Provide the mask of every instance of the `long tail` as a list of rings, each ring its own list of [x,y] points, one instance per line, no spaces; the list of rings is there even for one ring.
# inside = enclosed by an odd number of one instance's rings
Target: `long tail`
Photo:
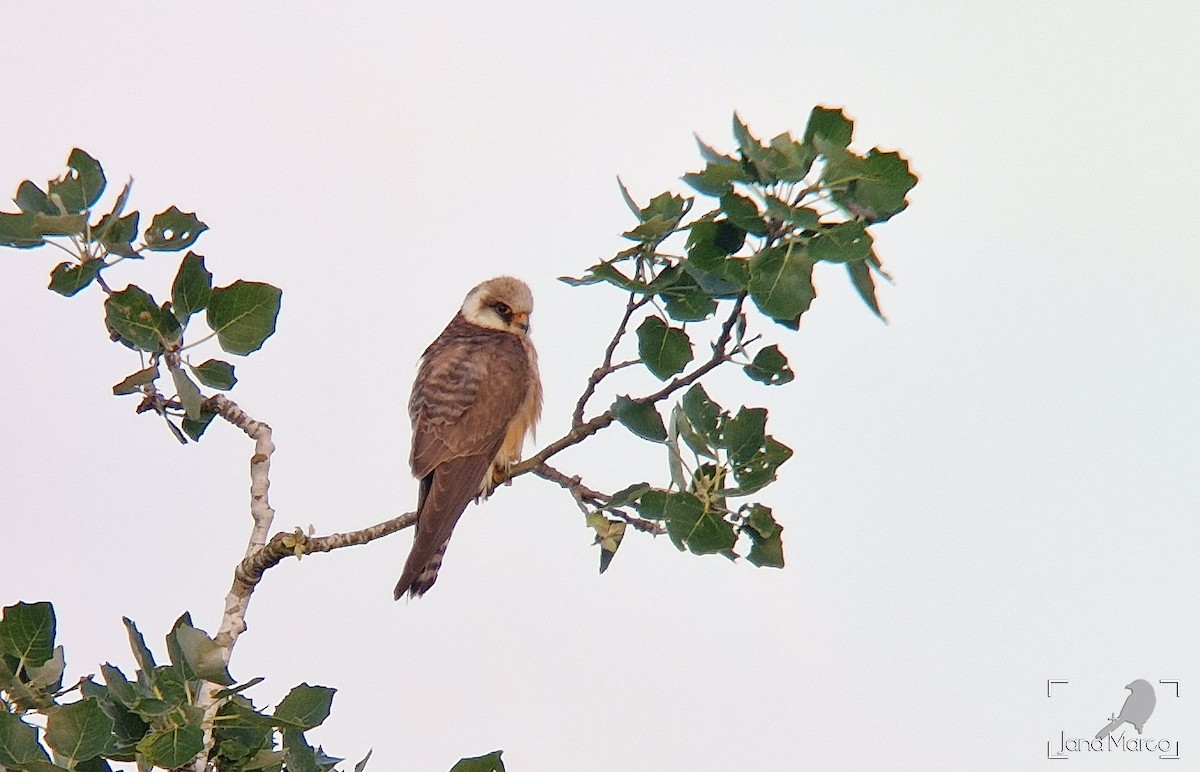
[[[423,565],[415,565],[414,557],[419,557],[416,547],[411,551],[394,592],[394,598],[398,599],[407,592],[411,598],[420,597],[432,587],[436,581],[449,542],[447,538]]]

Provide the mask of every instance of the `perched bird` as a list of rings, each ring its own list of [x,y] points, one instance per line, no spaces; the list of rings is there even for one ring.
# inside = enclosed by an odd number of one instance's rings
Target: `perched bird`
[[[451,533],[470,500],[485,497],[520,456],[526,435],[532,433],[541,411],[542,393],[535,350],[528,335],[533,302],[529,287],[519,279],[503,276],[485,281],[469,291],[457,315],[423,353],[408,406],[413,429],[410,465],[419,482],[418,517],[414,542],[394,592],[396,600],[406,593],[418,598],[434,585]]]
[[[1103,739],[1125,722],[1132,724],[1141,735],[1145,723],[1153,712],[1156,704],[1156,698],[1154,690],[1150,683],[1142,679],[1138,679],[1125,686],[1131,693],[1126,699],[1118,716],[1095,735],[1096,739]]]

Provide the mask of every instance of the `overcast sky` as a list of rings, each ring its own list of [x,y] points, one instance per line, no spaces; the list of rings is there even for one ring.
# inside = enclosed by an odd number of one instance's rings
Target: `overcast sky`
[[[460,757],[502,748],[510,770],[1036,769],[1046,763],[1047,741],[1095,735],[1138,677],[1159,689],[1145,736],[1171,738],[1194,763],[1200,745],[1198,405],[1200,252],[1194,241],[1200,112],[1194,77],[1200,8],[1195,2],[839,2],[798,3],[258,3],[6,4],[0,34],[0,188],[59,175],[72,146],[102,161],[113,189],[133,175],[133,204],[147,216],[174,203],[211,226],[196,246],[221,285],[242,277],[283,287],[279,332],[239,367],[233,399],[276,430],[271,495],[278,529],[352,530],[412,509],[406,402],[417,359],[475,282],[503,272],[526,278],[538,299],[533,323],[547,394],[540,440],[557,438],[621,308],[619,292],[556,282],[621,248],[631,221],[614,181],[619,174],[637,199],[684,187],[677,177],[701,166],[691,133],[727,151],[734,109],[762,136],[802,129],[813,104],[843,107],[856,122],[853,148],[901,149],[921,178],[908,210],[877,230],[878,250],[896,283],[879,291],[890,325],[875,320],[836,269],[817,273],[820,296],[797,332],[759,326],[791,358],[797,380],[772,390],[731,372],[708,389],[722,403],[769,406],[771,432],[797,452],[763,497],[785,526],[786,570],[679,554],[667,540],[630,535],[604,577],[579,511],[561,489],[528,477],[463,516],[436,589],[415,603],[390,599],[410,535],[279,566],[259,586],[230,670],[238,680],[267,676],[250,694],[269,706],[300,681],[338,687],[332,718],[312,737],[352,761],[375,749],[370,769],[442,772]],[[212,632],[247,534],[248,439],[224,425],[187,448],[109,387],[139,366],[132,353],[105,340],[96,288],[68,301],[43,289],[58,252],[0,250],[7,300],[0,305],[5,375],[0,602],[53,600],[72,681],[106,661],[133,670],[120,616],[133,617],[154,647],[183,610]],[[614,430],[561,457],[561,468],[604,490],[666,472],[662,451]],[[165,296],[178,257],[166,253],[109,275]],[[1157,754],[1101,754],[1076,762],[1121,770],[1158,763]],[[652,380],[629,369],[615,385],[623,393],[650,390]],[[1047,700],[1047,679],[1070,682]]]

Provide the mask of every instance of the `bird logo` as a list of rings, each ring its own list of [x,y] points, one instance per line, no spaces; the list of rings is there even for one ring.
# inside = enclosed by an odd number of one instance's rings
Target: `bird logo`
[[[1156,704],[1156,698],[1154,690],[1150,683],[1143,679],[1137,679],[1124,687],[1130,692],[1121,709],[1120,713],[1095,735],[1096,740],[1101,740],[1107,737],[1123,723],[1129,723],[1135,727],[1138,733],[1142,733],[1144,725],[1153,712]]]

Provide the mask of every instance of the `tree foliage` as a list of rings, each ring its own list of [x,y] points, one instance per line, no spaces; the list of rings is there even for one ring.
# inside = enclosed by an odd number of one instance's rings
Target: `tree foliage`
[[[640,206],[622,183],[620,190],[636,221],[623,235],[632,245],[565,282],[573,286],[606,285],[623,293],[625,311],[575,407],[569,431],[508,471],[511,478],[531,473],[568,490],[595,534],[602,573],[609,568],[628,529],[666,536],[679,550],[698,555],[718,554],[764,567],[784,567],[783,529],[770,506],[756,500],[794,452],[769,432],[767,408],[719,405],[701,382],[712,370],[733,362],[755,383],[782,387],[796,376],[779,345],[766,345],[750,328],[765,321],[795,331],[817,295],[812,274],[817,263],[843,264],[852,285],[873,314],[883,318],[875,291],[875,278],[885,277],[871,230],[904,210],[916,178],[898,152],[850,150],[854,126],[840,109],[816,107],[800,139],[787,132],[762,142],[734,115],[734,150],[726,155],[699,141],[704,168],[682,177],[697,196],[663,192]],[[115,396],[139,395],[136,412],[158,414],[178,441],[198,440],[218,416],[256,441],[251,463],[251,508],[254,524],[247,556],[237,564],[220,631],[211,637],[183,613],[165,637],[167,664],[159,664],[132,620],[124,619],[137,668],[130,677],[112,664],[64,689],[65,660],[51,603],[17,603],[4,608],[0,629],[0,768],[25,772],[103,772],[113,762],[136,762],[139,768],[315,772],[334,769],[341,761],[310,745],[304,735],[328,718],[335,690],[301,683],[271,710],[256,706],[246,694],[259,677],[237,684],[227,668],[253,591],[267,570],[284,559],[372,541],[416,523],[411,512],[351,533],[316,536],[299,530],[270,533],[274,514],[267,501],[271,431],[222,395],[238,383],[233,363],[194,353],[210,340],[227,355],[250,356],[275,332],[282,292],[269,284],[239,279],[217,287],[202,255],[191,250],[208,226],[192,214],[170,205],[140,229],[140,212],[127,210],[132,182],[125,185],[110,206],[97,209],[108,184],[100,163],[80,148],[69,153],[66,173],[42,187],[26,179],[13,196],[18,212],[0,212],[0,245],[25,250],[53,244],[70,256],[50,269],[49,289],[68,298],[99,287],[108,337],[138,355],[131,373],[112,387]],[[666,451],[663,481],[632,483],[613,493],[599,492],[548,464],[551,457],[614,424]],[[171,285],[156,296],[136,284],[111,288],[104,273],[114,265],[184,251]],[[649,376],[646,394],[616,394],[606,409],[587,417],[588,404],[606,379],[639,366]],[[452,772],[504,772],[500,751],[455,763]],[[364,770],[370,753],[352,769]]]

